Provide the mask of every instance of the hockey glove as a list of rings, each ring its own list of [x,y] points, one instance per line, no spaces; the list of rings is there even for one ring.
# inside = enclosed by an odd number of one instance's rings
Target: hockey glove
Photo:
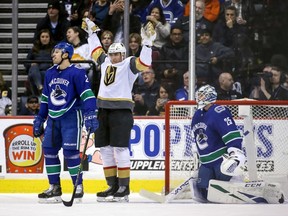
[[[152,46],[154,41],[156,37],[156,34],[153,24],[149,21],[145,26],[141,28],[142,45],[151,46]]]
[[[238,149],[239,148],[230,147],[228,150],[228,154],[224,154],[223,156],[223,160],[220,168],[222,173],[229,176],[237,176],[242,175],[246,168],[245,164],[246,160],[246,158],[242,150]]]
[[[88,18],[83,18],[82,21],[81,28],[87,32],[89,36],[93,33],[96,32],[101,31],[101,29],[92,21]]]
[[[41,116],[37,115],[36,115],[34,120],[33,123],[33,133],[34,137],[39,137],[44,134],[44,126],[45,118],[44,120]]]
[[[96,131],[99,126],[99,123],[97,117],[96,111],[91,111],[84,114],[84,122],[87,132],[90,128],[90,130],[92,133]]]

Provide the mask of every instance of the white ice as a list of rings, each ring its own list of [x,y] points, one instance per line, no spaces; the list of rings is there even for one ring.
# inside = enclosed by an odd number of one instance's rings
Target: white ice
[[[136,193],[130,194],[130,203],[97,203],[95,194],[85,194],[82,203],[74,203],[72,207],[65,207],[62,203],[58,204],[42,204],[38,203],[37,194],[0,194],[0,216],[80,216],[149,216],[227,216],[288,216],[288,204],[279,204],[277,205],[271,204],[203,204],[190,203],[187,201],[179,201],[172,203],[165,203],[163,204],[157,203],[142,197]],[[70,199],[70,194],[63,194],[62,199],[69,201]]]

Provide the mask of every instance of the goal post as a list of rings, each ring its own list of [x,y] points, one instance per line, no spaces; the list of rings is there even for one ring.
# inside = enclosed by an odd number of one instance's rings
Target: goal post
[[[280,183],[286,196],[288,195],[288,170],[287,166],[288,162],[288,101],[266,101],[244,100],[233,100],[231,101],[216,101],[216,104],[222,105],[228,107],[232,114],[238,128],[242,132],[243,138],[243,150],[247,158],[247,165],[248,167],[243,176],[243,181],[262,180]],[[190,177],[195,169],[194,165],[192,152],[193,144],[191,128],[192,117],[197,109],[196,101],[169,101],[166,106],[165,111],[165,186],[164,190],[166,194]]]

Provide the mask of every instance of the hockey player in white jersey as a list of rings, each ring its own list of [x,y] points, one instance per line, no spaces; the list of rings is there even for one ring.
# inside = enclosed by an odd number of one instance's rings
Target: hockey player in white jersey
[[[97,103],[99,110],[98,116],[99,122],[99,128],[96,133],[96,147],[100,147],[100,151],[102,156],[104,173],[109,188],[102,192],[97,193],[97,201],[129,201],[128,196],[130,193],[129,185],[130,181],[130,156],[129,147],[130,133],[134,122],[132,113],[134,105],[131,92],[134,83],[138,76],[138,73],[146,69],[151,66],[152,58],[152,52],[151,47],[156,36],[154,28],[149,26],[142,30],[142,43],[143,47],[139,57],[130,56],[126,58],[126,47],[121,43],[115,43],[111,44],[108,50],[108,55],[106,55],[102,47],[99,39],[96,33],[97,26],[87,18],[83,20],[82,28],[87,31],[89,35],[88,42],[91,47],[91,55],[101,68],[101,75],[100,86],[97,99]]]
[[[242,136],[236,125],[228,108],[220,105],[215,104],[217,96],[214,86],[206,85],[199,88],[196,94],[197,110],[194,115],[192,121],[192,129],[199,155],[200,163],[197,180],[193,182],[198,195],[200,199],[213,202],[228,203],[279,203],[283,202],[283,196],[277,184],[261,182],[235,183],[229,182],[232,177],[241,175],[245,169],[245,164],[246,158],[242,149]]]

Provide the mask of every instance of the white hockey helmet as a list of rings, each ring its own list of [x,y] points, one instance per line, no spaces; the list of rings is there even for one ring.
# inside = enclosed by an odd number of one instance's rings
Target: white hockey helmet
[[[196,95],[196,101],[198,106],[197,107],[198,109],[202,109],[207,105],[215,102],[217,98],[217,93],[214,87],[209,85],[204,85],[197,90]]]
[[[125,58],[126,53],[126,49],[123,43],[114,43],[110,45],[108,49],[108,54],[117,53],[121,53]]]

